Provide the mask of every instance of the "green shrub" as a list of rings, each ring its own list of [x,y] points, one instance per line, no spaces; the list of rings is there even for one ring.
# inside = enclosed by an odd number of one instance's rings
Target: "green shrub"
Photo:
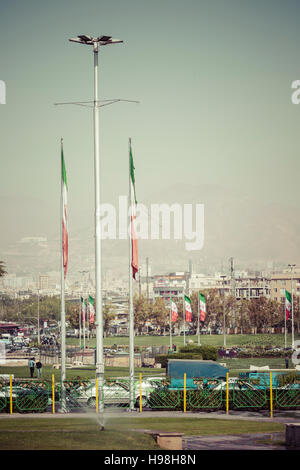
[[[200,353],[201,355],[201,351],[203,347],[204,346],[194,345],[196,344],[192,344],[184,346],[179,349],[179,353]]]
[[[162,368],[166,368],[167,366],[167,360],[170,359],[185,359],[202,360],[203,358],[201,354],[197,353],[193,354],[194,353],[183,353],[185,354],[179,353],[172,353],[174,354],[160,355],[155,356],[155,361],[156,363],[160,363]]]
[[[298,383],[300,382],[300,378],[299,373],[298,375],[296,371],[295,373],[291,373],[283,374],[278,376],[278,380],[279,386],[285,386],[285,385]]]
[[[198,354],[202,356],[203,360],[211,360],[216,361],[218,357],[218,352],[217,348],[212,346],[206,345],[201,346],[195,345],[188,345],[181,348],[180,349],[180,353],[189,354]]]

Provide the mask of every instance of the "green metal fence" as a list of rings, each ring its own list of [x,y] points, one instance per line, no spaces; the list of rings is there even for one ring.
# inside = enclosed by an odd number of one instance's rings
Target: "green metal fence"
[[[232,392],[229,388],[229,395],[231,399],[232,407],[242,409],[259,409],[264,408],[267,403],[267,388],[259,388],[254,385],[249,381],[243,380],[236,380],[232,385]]]
[[[167,387],[161,387],[149,394],[147,398],[147,406],[153,409],[175,409],[181,407],[181,401],[180,391],[168,390]]]
[[[223,386],[220,380],[207,380],[199,378],[194,380],[195,385],[197,385],[198,389],[188,391],[187,397],[188,409],[192,410],[205,409],[218,409],[222,408],[223,404],[223,399],[222,394],[223,390]]]
[[[50,391],[48,382],[30,382],[16,381],[15,379],[12,389],[12,395],[13,405],[16,410],[22,413],[27,412],[44,412],[47,410],[49,403],[49,397]]]
[[[8,400],[9,394],[7,389],[7,385],[2,381],[0,381],[0,412],[6,409],[8,404]]]
[[[289,384],[291,385],[287,386],[283,389],[276,389],[275,392],[275,401],[274,403],[276,408],[290,408],[288,409],[294,408],[292,409],[300,408],[300,388],[296,389],[293,385],[294,384]]]
[[[246,379],[230,379],[227,391],[227,382],[219,380],[207,380],[200,378],[194,378],[194,387],[187,388],[184,393],[183,388],[171,389],[167,381],[143,378],[135,378],[133,393],[134,406],[139,410],[143,409],[196,411],[207,410],[213,411],[220,410],[255,410],[270,409],[271,402],[275,409],[300,409],[300,388],[299,383],[288,383],[283,386],[277,385],[273,387],[271,400],[270,389],[269,385],[262,385]],[[130,383],[128,378],[118,378],[104,381],[101,397],[102,403],[98,399],[95,380],[83,380],[65,381],[62,389],[61,384],[43,380],[14,380],[10,382],[0,381],[0,412],[55,412],[57,408],[63,407],[68,412],[84,410],[96,410],[101,404],[105,408],[128,408],[130,404]],[[142,399],[142,407],[140,407],[140,399]]]

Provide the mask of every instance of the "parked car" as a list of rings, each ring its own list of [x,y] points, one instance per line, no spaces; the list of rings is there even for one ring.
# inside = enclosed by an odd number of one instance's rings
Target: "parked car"
[[[120,379],[112,382],[105,382],[103,386],[103,391],[104,405],[113,405],[120,406],[128,404],[130,399],[130,386],[128,380]],[[95,384],[91,384],[87,388],[79,387],[76,391],[77,399],[80,404],[89,406],[90,407],[94,407],[96,403],[96,388]],[[148,395],[161,385],[163,378],[147,378],[142,381],[142,406],[146,406]],[[134,398],[136,407],[140,407],[140,385],[139,381],[134,381]]]
[[[33,347],[34,348],[30,348],[30,354],[39,354],[40,351],[39,348]]]
[[[17,407],[19,412],[38,411],[42,412],[46,411],[49,404],[49,394],[47,390],[36,385],[31,386],[27,388],[27,387],[19,385],[12,385],[12,394],[8,385],[0,387],[0,410],[10,407],[10,396],[12,396],[13,407]]]

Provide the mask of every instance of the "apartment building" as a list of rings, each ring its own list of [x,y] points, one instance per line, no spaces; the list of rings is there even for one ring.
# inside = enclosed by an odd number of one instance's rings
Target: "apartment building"
[[[296,270],[292,275],[290,271],[283,272],[274,274],[271,275],[270,283],[271,299],[282,303],[285,299],[285,290],[292,292],[292,289],[294,295],[300,296],[300,270]]]

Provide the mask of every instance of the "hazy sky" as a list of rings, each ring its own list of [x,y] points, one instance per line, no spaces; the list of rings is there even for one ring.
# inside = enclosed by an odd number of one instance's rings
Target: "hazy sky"
[[[69,220],[93,220],[93,141],[92,110],[75,106],[54,106],[55,102],[93,100],[93,48],[69,42],[69,38],[83,33],[94,35],[109,34],[125,43],[101,48],[99,91],[101,99],[116,98],[139,100],[140,104],[118,103],[100,109],[102,198],[106,201],[128,192],[128,138],[132,137],[138,196],[140,202],[166,187],[184,182],[198,185],[202,183],[223,185],[258,199],[295,206],[299,205],[300,106],[291,103],[291,82],[300,78],[300,2],[296,0],[161,0],[144,1],[140,0],[63,0],[41,1],[1,0],[0,5],[0,79],[5,81],[7,89],[7,103],[0,106],[1,137],[0,141],[2,220],[1,241],[6,237],[38,235],[28,224],[34,216],[38,222],[41,212],[46,213],[50,226],[56,227],[59,215],[60,179],[60,138],[63,137],[69,187]]]

